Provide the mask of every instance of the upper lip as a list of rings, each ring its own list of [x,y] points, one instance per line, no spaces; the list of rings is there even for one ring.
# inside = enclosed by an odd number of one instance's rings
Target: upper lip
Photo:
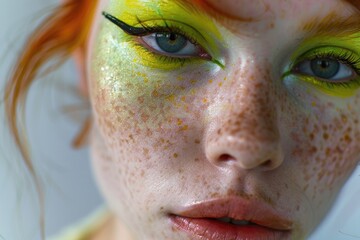
[[[261,226],[277,230],[285,231],[292,230],[293,222],[287,218],[268,204],[263,201],[255,199],[247,199],[236,197],[230,197],[226,198],[214,199],[204,201],[190,205],[191,206],[184,207],[179,211],[174,214],[178,216],[188,218],[207,218],[211,219],[226,218],[230,218],[236,220],[242,220],[251,222]]]

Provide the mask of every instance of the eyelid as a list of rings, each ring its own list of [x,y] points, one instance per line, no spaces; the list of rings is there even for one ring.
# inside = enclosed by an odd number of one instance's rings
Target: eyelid
[[[358,54],[351,50],[346,48],[336,46],[326,45],[327,46],[322,46],[309,49],[299,56],[296,59],[290,67],[291,71],[295,68],[298,64],[307,60],[311,60],[317,58],[328,58],[336,60],[344,64],[353,69],[356,73],[360,75],[360,56],[358,56]]]
[[[289,64],[281,78],[286,82],[293,77],[300,82],[309,84],[320,92],[330,96],[344,98],[350,97],[356,94],[360,87],[360,56],[357,51],[342,46],[329,44],[327,45],[321,45],[316,47],[308,48],[304,51],[297,51],[291,58],[291,64]],[[296,71],[296,66],[306,61],[310,61],[317,57],[330,57],[346,65],[353,70],[354,76],[346,79],[346,81],[330,81],[327,79],[321,79],[311,75],[301,73]]]
[[[338,61],[342,66],[339,66],[339,70],[338,72],[334,77],[330,78],[323,78],[313,75],[310,73],[312,70],[310,64],[313,59],[310,59],[304,60],[298,63],[295,68],[293,72],[298,75],[312,77],[316,78],[320,81],[336,84],[345,83],[346,83],[352,80],[348,80],[351,79],[356,78],[357,73],[356,72],[353,66],[350,64],[334,58],[332,60]],[[341,68],[342,71],[347,71],[347,73],[351,76],[339,78],[341,77],[336,78],[336,76],[341,75],[340,73],[339,73]]]
[[[163,19],[154,19],[151,21],[161,21],[165,22],[166,26],[157,26],[153,27],[149,26],[146,26],[144,22],[141,22],[138,18],[138,22],[143,26],[141,27],[135,27],[128,24],[124,22],[112,15],[104,11],[102,13],[104,17],[128,34],[133,36],[142,37],[158,31],[173,31],[175,28],[179,34],[182,34],[188,38],[194,43],[194,42],[201,47],[201,48],[207,55],[206,57],[200,56],[202,58],[210,61],[217,65],[222,69],[226,68],[225,67],[224,59],[220,60],[217,59],[213,56],[218,56],[220,52],[219,49],[213,49],[208,46],[208,40],[200,33],[194,28],[192,26],[185,23],[179,22],[175,20],[171,20],[167,21]],[[167,22],[178,22],[179,25],[184,26],[194,33],[194,35],[199,35],[198,40],[202,39],[199,41],[196,40],[188,34],[184,34],[185,31],[180,31],[179,26],[173,26],[169,27]]]

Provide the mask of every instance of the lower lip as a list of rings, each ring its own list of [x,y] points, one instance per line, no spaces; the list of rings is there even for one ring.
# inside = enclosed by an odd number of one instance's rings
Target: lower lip
[[[282,231],[268,228],[257,225],[249,225],[239,226],[222,222],[217,220],[202,218],[189,218],[177,216],[171,216],[171,220],[174,226],[174,227],[187,233],[193,238],[196,238],[204,240],[229,240],[227,239],[236,240],[276,240],[289,239],[290,231]]]

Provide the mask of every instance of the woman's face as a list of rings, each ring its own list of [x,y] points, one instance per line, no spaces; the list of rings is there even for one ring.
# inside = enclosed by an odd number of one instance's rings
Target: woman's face
[[[303,239],[311,233],[327,212],[339,190],[357,164],[360,150],[360,71],[360,16],[355,7],[348,2],[337,0],[287,0],[258,0],[254,1],[236,0],[112,0],[100,1],[87,59],[90,95],[93,108],[94,126],[92,138],[92,154],[94,167],[99,184],[111,207],[129,230],[134,239],[210,239]],[[113,22],[101,16],[103,10],[138,31]]]

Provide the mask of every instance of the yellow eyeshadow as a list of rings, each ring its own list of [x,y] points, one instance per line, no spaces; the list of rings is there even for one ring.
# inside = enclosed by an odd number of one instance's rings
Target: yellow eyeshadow
[[[214,59],[218,59],[220,55],[219,42],[222,42],[222,36],[212,19],[202,11],[198,11],[187,9],[175,1],[167,0],[126,0],[122,1],[116,0],[112,0],[108,10],[115,16],[130,25],[137,26],[141,23],[151,26],[157,23],[163,26],[166,22],[170,22],[180,28],[185,28],[193,33],[197,32],[195,35],[196,39]]]
[[[177,69],[180,67],[185,66],[183,65],[187,63],[185,61],[177,59],[171,60],[171,58],[164,56],[162,56],[158,54],[145,49],[145,47],[137,43],[134,43],[130,41],[127,43],[134,51],[128,55],[132,55],[132,62],[133,64],[137,64],[151,68],[153,68],[159,70],[170,70]],[[195,58],[190,62],[193,64],[199,63],[198,64],[204,63],[204,60]]]
[[[353,35],[346,37],[339,38],[325,37],[317,36],[319,37],[313,37],[304,40],[292,55],[290,60],[295,63],[297,59],[304,54],[313,49],[315,49],[325,47],[341,49],[352,51],[360,56],[360,32],[357,36]]]
[[[355,87],[351,86],[345,87],[347,86],[329,86],[328,83],[324,82],[320,82],[320,80],[315,80],[314,77],[306,76],[297,76],[297,78],[310,84],[315,87],[315,89],[326,94],[330,96],[343,98],[347,98],[355,95],[358,90],[359,90],[360,86],[359,82],[355,83],[353,84],[358,86]]]
[[[331,54],[332,56],[341,58],[342,56],[351,54],[360,59],[360,33],[350,34],[352,35],[338,37],[324,36],[315,36],[304,40],[292,55],[290,59],[291,63],[283,77],[284,79],[290,75],[294,75],[298,81],[301,81],[321,92],[331,96],[345,98],[353,96],[360,88],[360,76],[345,83],[322,80],[316,77],[294,72],[292,72],[295,66],[303,61],[309,61],[314,58],[320,56],[327,56],[327,54]]]

